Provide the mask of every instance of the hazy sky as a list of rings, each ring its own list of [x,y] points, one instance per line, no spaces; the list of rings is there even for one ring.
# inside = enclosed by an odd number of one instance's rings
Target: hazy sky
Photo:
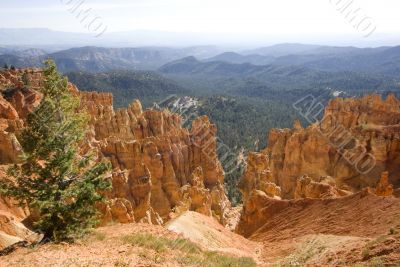
[[[134,30],[152,30],[174,32],[190,32],[198,34],[208,34],[208,39],[201,37],[207,42],[219,39],[231,43],[247,42],[252,43],[264,43],[269,40],[275,42],[298,42],[331,43],[343,45],[356,45],[365,46],[372,45],[397,44],[399,40],[400,18],[398,14],[400,7],[400,0],[240,0],[59,0],[15,0],[9,1],[1,0],[0,15],[1,19],[0,28],[47,28],[55,30],[86,33],[90,32],[80,20],[76,18],[79,12],[89,9],[88,13],[89,18],[102,17],[97,22],[101,21],[102,27],[98,32],[105,28],[107,33]],[[79,9],[71,11],[72,7],[79,3]],[[374,33],[368,39],[364,36]]]
[[[68,3],[84,1],[84,5],[100,16],[107,25],[110,32],[140,29],[147,29],[169,31],[212,32],[244,32],[285,34],[290,33],[354,33],[353,28],[343,14],[335,10],[345,3],[352,1],[352,8],[360,8],[360,14],[368,16],[376,23],[377,32],[398,32],[400,28],[400,18],[398,14],[400,9],[400,0],[394,0],[273,0],[133,0],[18,0],[6,1],[2,0],[0,11],[1,20],[0,27],[41,27],[67,31],[85,32],[85,29],[68,9]]]

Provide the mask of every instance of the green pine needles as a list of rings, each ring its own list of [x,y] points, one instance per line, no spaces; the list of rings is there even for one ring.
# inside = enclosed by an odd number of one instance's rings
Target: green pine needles
[[[79,145],[84,137],[89,117],[85,112],[79,111],[80,103],[79,98],[75,96],[69,91],[67,79],[59,74],[53,61],[49,60],[45,62],[44,83],[42,90],[43,98],[40,104],[27,118],[26,127],[18,137],[24,153],[20,164],[16,164],[8,170],[8,179],[0,182],[0,195],[15,198],[21,206],[28,206],[33,215],[37,215],[33,225],[35,230],[43,233],[46,237],[56,242],[75,239],[97,224],[99,216],[95,204],[105,200],[100,193],[112,187],[105,175],[110,169],[109,163],[104,162],[98,163],[94,161],[90,155],[83,156],[79,155]]]

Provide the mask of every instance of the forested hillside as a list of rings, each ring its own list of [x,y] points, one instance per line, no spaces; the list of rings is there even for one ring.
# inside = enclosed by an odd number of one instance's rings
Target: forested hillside
[[[329,88],[342,91],[350,92],[362,91],[372,91],[400,90],[399,80],[388,75],[378,74],[369,74],[361,72],[341,71],[334,72],[317,70],[309,67],[298,65],[269,65],[259,66],[248,63],[236,64],[221,61],[207,62],[200,61],[193,57],[190,57],[169,63],[158,70],[186,87],[204,91],[216,92],[215,91],[253,97],[261,97],[268,98],[271,91],[294,90],[309,90]]]

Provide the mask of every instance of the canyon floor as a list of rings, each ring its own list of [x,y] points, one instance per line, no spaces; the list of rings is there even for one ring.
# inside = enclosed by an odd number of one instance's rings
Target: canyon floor
[[[165,227],[145,224],[119,224],[98,228],[86,237],[72,244],[47,244],[39,246],[17,249],[13,252],[0,258],[0,266],[211,266],[400,266],[400,199],[392,197],[384,198],[369,194],[360,194],[326,201],[306,199],[293,202],[289,207],[277,211],[268,222],[248,239],[234,233],[223,227],[215,219],[193,212],[187,212],[166,224]]]

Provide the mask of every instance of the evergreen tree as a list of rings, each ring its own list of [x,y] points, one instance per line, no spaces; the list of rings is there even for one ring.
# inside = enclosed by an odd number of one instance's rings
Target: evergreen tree
[[[23,73],[22,78],[21,76],[22,81],[26,87],[29,87],[30,84],[28,75],[26,74],[28,73]]]
[[[5,69],[3,70],[8,70],[9,68],[8,64],[6,63],[5,63],[3,68]]]
[[[0,182],[0,193],[5,196],[12,197],[17,200],[21,206],[28,206],[33,214],[38,214],[38,218],[34,224],[35,230],[40,231],[47,237],[57,242],[64,240],[70,240],[82,234],[98,222],[98,214],[95,204],[105,199],[99,192],[109,189],[110,183],[104,176],[109,169],[109,163],[95,163],[90,155],[84,156],[79,155],[79,144],[83,139],[89,116],[83,112],[76,113],[80,105],[79,99],[70,92],[67,86],[67,79],[59,75],[54,61],[45,61],[46,68],[44,72],[45,81],[42,89],[43,97],[40,106],[27,116],[26,127],[18,138],[23,149],[24,153],[21,164],[17,164],[8,170],[9,178],[4,181]]]
[[[11,65],[10,68],[12,70],[16,70],[16,67],[13,65]]]

